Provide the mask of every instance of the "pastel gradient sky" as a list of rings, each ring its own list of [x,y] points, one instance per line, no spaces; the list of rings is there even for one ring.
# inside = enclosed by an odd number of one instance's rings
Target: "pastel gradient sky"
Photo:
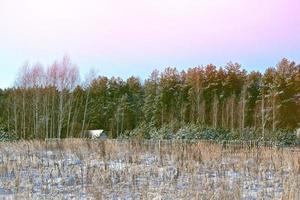
[[[134,0],[0,0],[0,87],[7,87],[12,85],[19,67],[27,60],[32,64],[38,61],[46,66],[67,54],[80,68],[82,74],[86,73],[91,67],[98,70],[100,74],[110,76],[116,75],[126,78],[132,74],[146,79],[153,69],[162,69],[168,66],[176,67],[180,70],[203,64],[213,63],[220,67],[230,61],[239,62],[247,70],[258,70],[262,71],[269,66],[274,66],[281,58],[285,57],[300,62],[300,0],[294,0]]]

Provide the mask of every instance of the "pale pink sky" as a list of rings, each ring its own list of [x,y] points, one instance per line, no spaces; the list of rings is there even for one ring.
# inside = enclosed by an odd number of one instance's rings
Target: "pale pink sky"
[[[32,63],[39,61],[43,64],[47,65],[66,54],[70,55],[72,60],[85,72],[90,67],[98,68],[99,72],[104,75],[118,75],[125,77],[131,75],[138,75],[144,78],[155,68],[162,69],[167,66],[174,66],[182,69],[211,62],[219,65],[223,65],[230,61],[240,62],[246,69],[263,69],[278,62],[280,58],[287,57],[296,61],[300,61],[300,0],[294,0],[154,0],[0,0],[0,87],[5,87],[10,85],[19,66],[27,60]]]

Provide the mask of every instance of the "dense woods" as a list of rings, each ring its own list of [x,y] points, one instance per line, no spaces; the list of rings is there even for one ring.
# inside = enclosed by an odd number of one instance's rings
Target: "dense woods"
[[[163,133],[162,129],[171,134],[187,129],[191,131],[200,127],[221,132],[231,133],[240,138],[267,138],[282,130],[284,135],[300,126],[300,65],[283,58],[275,67],[267,68],[263,74],[257,71],[247,72],[237,63],[229,63],[223,67],[217,67],[212,64],[190,68],[185,71],[179,71],[175,68],[168,67],[162,72],[154,70],[144,82],[136,77],[131,77],[126,80],[120,78],[90,75],[84,81],[80,81],[78,69],[67,56],[46,68],[38,64],[31,66],[27,64],[21,67],[14,86],[0,91],[0,122],[2,131],[12,134],[24,139],[34,139],[76,137],[85,137],[84,130],[91,129],[104,129],[112,138],[133,136],[149,138]]]

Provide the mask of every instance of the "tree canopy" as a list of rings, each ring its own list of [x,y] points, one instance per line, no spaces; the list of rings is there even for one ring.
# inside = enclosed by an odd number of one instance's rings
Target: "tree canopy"
[[[300,126],[300,65],[284,58],[274,67],[267,68],[263,74],[257,71],[248,72],[242,68],[240,64],[231,62],[223,67],[218,67],[212,64],[205,66],[199,66],[179,72],[176,68],[169,67],[161,72],[154,70],[149,77],[144,81],[137,77],[130,77],[126,80],[116,77],[99,76],[88,79],[84,84],[80,84],[78,69],[67,56],[60,61],[55,62],[46,69],[38,63],[30,67],[27,63],[21,68],[16,80],[14,87],[0,90],[0,118],[1,130],[16,134],[21,138],[28,139],[60,138],[71,137],[83,137],[84,130],[91,129],[105,129],[114,139],[142,126],[160,128],[169,125],[175,131],[188,124],[199,124],[214,128],[220,128],[246,135],[246,130],[251,130],[257,133],[260,137],[264,137],[278,129],[292,130]]]

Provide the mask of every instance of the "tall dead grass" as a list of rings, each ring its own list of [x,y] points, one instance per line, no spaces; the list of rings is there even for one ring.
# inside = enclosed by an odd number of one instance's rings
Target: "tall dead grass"
[[[212,142],[162,141],[150,141],[110,140],[100,141],[73,139],[68,139],[57,141],[23,141],[11,143],[0,143],[0,197],[22,199],[69,199],[73,198],[92,199],[226,199],[300,199],[300,151],[296,149],[287,149],[268,147],[243,147],[236,145],[223,146]]]

